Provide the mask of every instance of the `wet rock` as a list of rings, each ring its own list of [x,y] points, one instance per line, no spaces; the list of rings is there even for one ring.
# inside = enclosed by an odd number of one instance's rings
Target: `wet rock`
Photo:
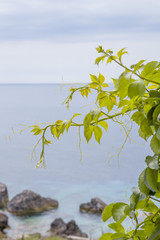
[[[3,232],[3,230],[8,227],[8,218],[1,210],[0,212],[0,232],[4,233]]]
[[[84,237],[88,237],[88,235],[87,234],[82,232],[74,220],[72,220],[66,224],[61,218],[57,218],[59,219],[55,219],[51,224],[51,226],[50,230],[52,234],[57,235],[64,236],[62,237],[69,236],[75,236]]]
[[[0,182],[0,208],[2,208],[7,204],[8,200],[8,191],[6,185]]]
[[[26,190],[21,193],[15,196],[7,205],[7,210],[11,213],[18,215],[24,215],[37,213],[52,209],[58,207],[58,201],[54,200],[55,199],[41,197],[40,195],[33,192],[29,190]]]
[[[80,212],[85,213],[97,214],[101,214],[106,205],[101,199],[97,198],[92,198],[90,202],[81,204],[80,207]]]

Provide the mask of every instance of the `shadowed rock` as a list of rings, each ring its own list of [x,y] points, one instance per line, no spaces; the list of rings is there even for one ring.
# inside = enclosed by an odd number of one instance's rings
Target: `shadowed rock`
[[[33,192],[29,190],[26,190],[21,193],[15,196],[7,205],[7,210],[11,213],[18,215],[24,215],[37,213],[52,209],[58,207],[58,201],[54,200],[55,199],[41,197],[40,195]]]
[[[81,204],[80,207],[80,212],[85,213],[97,214],[101,214],[106,205],[101,199],[97,198],[92,198],[90,202]]]
[[[3,232],[4,229],[8,227],[8,218],[1,210],[0,213],[0,232]]]
[[[0,208],[2,208],[7,204],[8,200],[8,193],[6,185],[0,182]]]
[[[75,236],[84,237],[88,237],[88,235],[87,234],[82,232],[74,220],[72,220],[66,224],[61,218],[57,218],[59,219],[55,219],[51,224],[51,226],[50,230],[53,235],[67,236]]]

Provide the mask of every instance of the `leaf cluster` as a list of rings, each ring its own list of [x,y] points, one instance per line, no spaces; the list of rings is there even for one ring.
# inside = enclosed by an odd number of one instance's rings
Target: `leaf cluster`
[[[39,135],[42,146],[42,150],[40,156],[40,160],[37,165],[38,168],[44,160],[44,153],[45,145],[51,144],[50,140],[46,138],[46,132],[50,129],[52,139],[59,139],[64,133],[69,131],[70,127],[75,127],[82,128],[87,143],[93,138],[100,144],[103,133],[108,131],[108,121],[112,120],[122,126],[126,135],[126,141],[130,132],[120,119],[123,119],[124,116],[129,116],[129,120],[138,125],[138,130],[139,136],[145,140],[150,142],[150,146],[154,156],[147,156],[145,160],[147,166],[140,175],[138,181],[138,188],[134,189],[128,204],[121,202],[108,204],[101,215],[104,222],[111,218],[113,219],[113,223],[110,223],[108,226],[114,233],[106,233],[101,236],[100,240],[108,240],[115,239],[124,240],[129,239],[142,240],[147,239],[152,240],[156,240],[160,239],[160,209],[154,202],[160,202],[160,113],[160,62],[154,61],[146,62],[145,60],[141,60],[137,63],[130,66],[123,65],[122,58],[127,52],[125,48],[121,49],[118,53],[114,54],[111,49],[105,50],[100,46],[96,49],[100,55],[94,62],[98,65],[102,62],[108,64],[114,63],[122,69],[121,75],[116,79],[112,77],[112,90],[105,78],[100,72],[98,76],[90,74],[90,83],[78,87],[70,88],[70,93],[64,102],[68,108],[70,103],[75,93],[79,93],[82,97],[87,98],[94,91],[96,92],[95,107],[88,112],[83,118],[83,121],[75,122],[75,117],[78,119],[79,114],[74,114],[69,120],[59,120],[42,128],[38,125],[33,126],[31,131],[35,136]],[[123,227],[123,221],[128,218],[135,222],[135,226],[132,230],[128,230]],[[144,216],[143,222],[139,216],[143,212]]]

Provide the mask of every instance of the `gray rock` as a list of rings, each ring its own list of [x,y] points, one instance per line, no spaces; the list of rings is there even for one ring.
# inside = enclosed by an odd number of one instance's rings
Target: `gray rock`
[[[51,229],[50,227],[51,232],[55,235],[63,235],[67,228],[67,226],[63,220],[62,218],[58,218],[54,220],[51,224]]]
[[[0,232],[3,232],[4,229],[8,227],[8,218],[1,210],[0,213]]]
[[[40,195],[33,192],[29,190],[26,190],[21,193],[15,196],[7,205],[7,209],[10,213],[18,215],[25,215],[37,213],[52,209],[58,207],[58,201],[54,200],[55,199],[41,197]]]
[[[85,213],[97,214],[101,214],[106,205],[101,199],[97,198],[92,198],[90,202],[81,204],[80,207],[80,212]]]
[[[88,237],[88,235],[87,234],[82,232],[74,220],[72,220],[66,224],[61,218],[57,218],[59,219],[55,219],[51,224],[51,226],[50,230],[52,234],[57,235],[64,236],[62,237],[69,236],[73,236],[84,237]]]
[[[2,208],[7,204],[8,200],[8,193],[6,185],[0,182],[0,208]]]

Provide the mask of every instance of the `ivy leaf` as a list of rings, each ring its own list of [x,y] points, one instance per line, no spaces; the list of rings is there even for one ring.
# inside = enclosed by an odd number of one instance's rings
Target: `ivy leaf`
[[[128,97],[131,99],[136,96],[141,96],[142,98],[145,92],[145,84],[143,80],[138,80],[136,81],[135,81],[129,85],[128,90]]]
[[[105,222],[110,218],[112,217],[112,209],[115,203],[110,203],[112,204],[107,205],[104,209],[102,213],[102,217],[101,215],[103,222]]]
[[[114,205],[112,210],[112,214],[113,218],[116,222],[126,218],[129,213],[130,209],[129,205],[125,204],[127,203],[120,202],[115,204]]]
[[[102,131],[100,127],[96,126],[93,127],[95,128],[93,128],[96,141],[100,144],[100,140],[102,137]]]
[[[156,135],[154,135],[151,140],[150,145],[150,146],[152,150],[155,154],[160,154],[160,140],[157,139]]]

